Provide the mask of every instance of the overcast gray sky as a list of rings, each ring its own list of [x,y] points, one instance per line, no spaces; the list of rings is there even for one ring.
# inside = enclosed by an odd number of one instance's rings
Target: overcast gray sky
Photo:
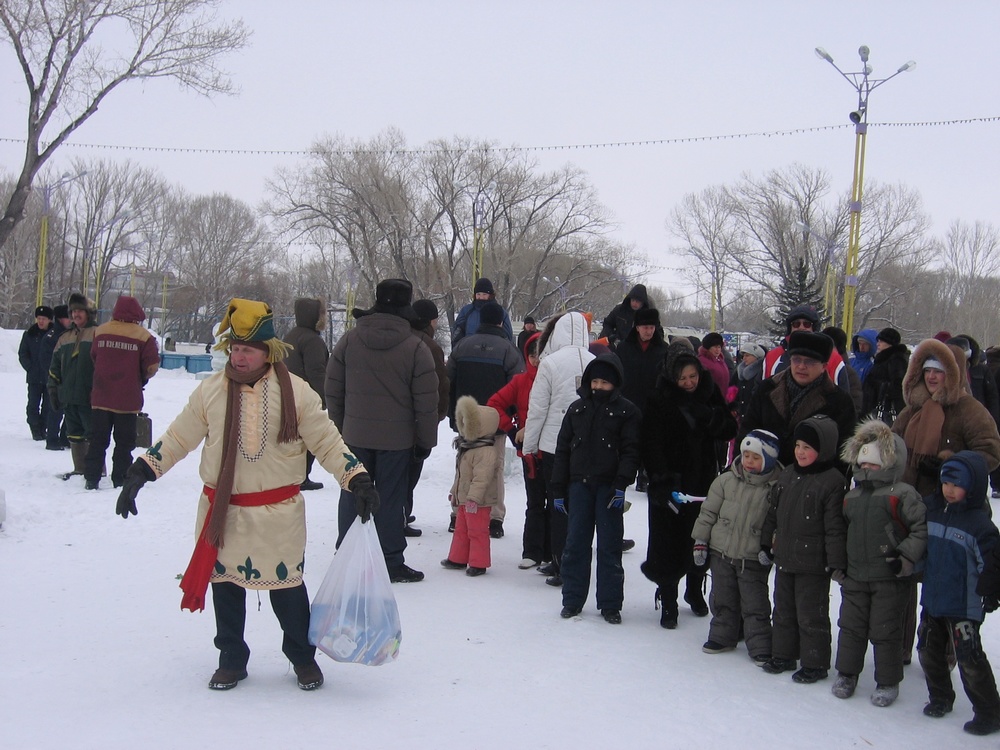
[[[828,170],[838,193],[850,190],[855,137],[847,116],[858,100],[852,87],[812,51],[823,45],[846,72],[859,70],[858,45],[869,45],[874,78],[886,77],[911,58],[918,66],[875,91],[870,100],[866,182],[899,182],[919,190],[939,236],[953,219],[999,223],[995,185],[1000,174],[999,122],[887,128],[873,123],[914,123],[1000,116],[996,30],[1000,25],[1000,1],[845,1],[607,2],[400,0],[227,0],[220,9],[225,16],[242,17],[254,33],[250,48],[224,62],[242,92],[238,97],[207,99],[183,92],[170,82],[133,83],[113,94],[72,139],[72,143],[183,149],[303,150],[325,133],[367,140],[391,125],[401,129],[412,146],[457,135],[521,146],[604,144],[802,130],[794,134],[644,145],[559,149],[532,152],[545,169],[570,162],[584,169],[618,222],[617,238],[632,243],[659,267],[652,283],[682,289],[664,220],[685,194],[797,162]],[[264,181],[277,166],[297,164],[296,156],[97,149],[66,146],[55,159],[57,172],[72,157],[127,159],[150,166],[194,192],[226,192],[255,204],[264,196]],[[24,82],[8,48],[0,48],[0,138],[22,138],[26,97]],[[11,173],[19,170],[23,146],[0,140],[0,167]]]

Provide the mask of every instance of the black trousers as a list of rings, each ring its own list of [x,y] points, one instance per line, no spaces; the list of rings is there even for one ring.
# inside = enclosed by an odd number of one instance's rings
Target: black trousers
[[[992,668],[982,647],[979,622],[932,617],[923,611],[919,629],[918,657],[924,673],[930,700],[951,706],[956,698],[947,661],[947,646],[949,639],[953,642],[961,681],[977,717],[1000,719],[1000,700]]]
[[[244,639],[244,632],[246,616],[246,589],[234,583],[212,583],[212,592],[217,631],[214,643],[220,652],[219,668],[241,670],[246,668],[250,655],[250,650]],[[269,590],[269,595],[271,606],[283,631],[282,651],[293,665],[300,666],[313,662],[316,648],[308,643],[310,612],[307,590],[304,584],[292,588]]]
[[[45,383],[27,383],[26,420],[34,436],[44,434],[48,420],[50,405],[47,390]]]
[[[115,446],[113,453],[111,477],[114,485],[119,487],[124,481],[125,475],[132,462],[132,453],[136,444],[137,415],[133,413],[117,413],[94,407],[91,411],[90,443],[85,462],[85,479],[92,481],[98,481],[104,469],[106,452],[109,447],[113,431]]]
[[[541,452],[537,470],[540,469],[546,490],[546,510],[547,514],[552,562],[557,566],[561,566],[561,559],[565,547],[568,531],[568,515],[557,511],[554,506],[555,497],[551,487],[555,456],[549,453]],[[569,498],[563,498],[568,510]]]

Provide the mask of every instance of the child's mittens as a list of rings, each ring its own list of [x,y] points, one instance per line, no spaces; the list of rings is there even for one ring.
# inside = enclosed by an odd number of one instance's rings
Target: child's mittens
[[[708,547],[706,542],[700,540],[696,540],[693,547],[693,562],[696,567],[702,567],[707,563],[708,557]]]
[[[467,500],[464,504],[465,512],[468,514],[475,514],[478,512],[479,508],[478,504],[473,500]]]
[[[624,509],[625,501],[625,490],[621,489],[616,489],[612,499],[608,505],[608,508]]]
[[[773,564],[773,555],[771,549],[765,546],[762,546],[758,554],[758,561],[763,567],[768,568]]]
[[[896,577],[901,578],[911,576],[915,565],[906,558],[898,553],[894,553],[885,559],[890,569]]]
[[[727,404],[731,404],[735,401],[739,394],[739,388],[736,386],[729,386],[727,390],[725,395],[725,399]]]

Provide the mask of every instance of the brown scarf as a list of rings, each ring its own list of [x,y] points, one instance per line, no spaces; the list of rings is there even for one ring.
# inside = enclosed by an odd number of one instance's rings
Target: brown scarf
[[[241,421],[240,385],[255,383],[267,375],[268,368],[273,367],[281,392],[281,417],[278,443],[287,443],[299,439],[297,427],[297,415],[291,381],[287,367],[281,362],[266,364],[258,370],[244,373],[236,371],[228,361],[224,370],[229,381],[225,424],[224,428],[222,464],[216,486],[215,499],[209,511],[210,517],[206,530],[206,541],[214,547],[223,548],[226,518],[233,487]]]
[[[942,404],[929,397],[920,408],[916,410],[906,426],[903,437],[909,451],[908,466],[915,469],[924,457],[937,457],[939,449],[945,417]]]

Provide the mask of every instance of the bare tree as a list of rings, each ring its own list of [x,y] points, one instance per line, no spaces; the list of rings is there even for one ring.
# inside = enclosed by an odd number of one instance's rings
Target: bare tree
[[[64,141],[95,113],[103,100],[120,85],[134,79],[171,78],[200,94],[230,93],[233,87],[227,75],[217,66],[220,55],[246,46],[250,35],[241,22],[217,23],[213,10],[221,0],[4,0],[0,5],[0,42],[10,45],[20,66],[28,91],[26,146],[23,164],[0,222],[0,248],[23,216],[33,179]],[[116,46],[108,40],[127,40]]]

